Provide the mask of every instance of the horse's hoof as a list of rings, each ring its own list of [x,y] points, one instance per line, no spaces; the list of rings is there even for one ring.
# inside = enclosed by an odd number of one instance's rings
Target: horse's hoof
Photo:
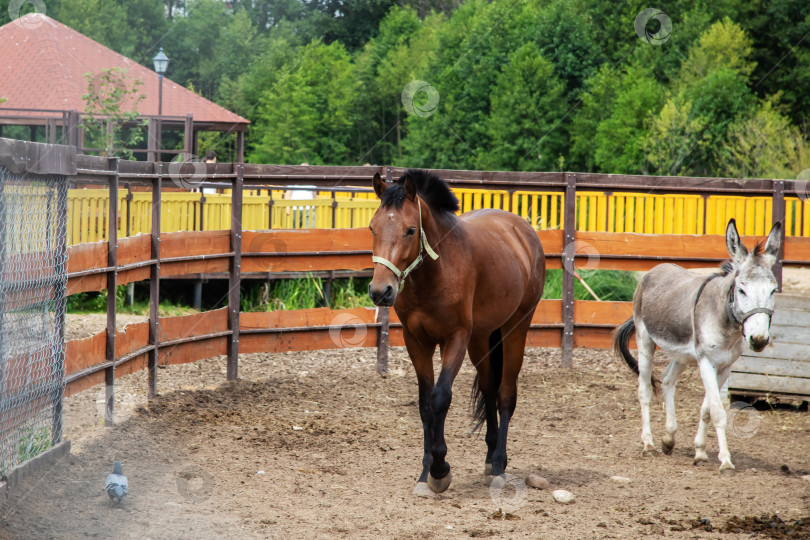
[[[732,468],[721,469],[720,472],[722,476],[733,477],[736,473],[736,469],[732,467]]]
[[[449,472],[445,477],[440,479],[435,479],[429,472],[427,485],[433,493],[441,493],[447,490],[451,482],[452,478],[452,473]]]
[[[413,490],[413,494],[419,497],[432,497],[434,494],[428,486],[428,482],[418,482]]]
[[[671,454],[673,450],[675,445],[675,441],[673,440],[669,442],[665,441],[662,441],[662,452],[667,455]]]
[[[485,463],[484,474],[484,475],[488,477],[491,475],[492,467],[492,463]]]

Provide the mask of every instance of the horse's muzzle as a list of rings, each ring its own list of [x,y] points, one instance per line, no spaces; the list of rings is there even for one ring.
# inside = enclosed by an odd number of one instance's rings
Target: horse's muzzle
[[[397,294],[397,290],[393,286],[389,285],[380,288],[376,288],[369,284],[369,295],[372,301],[376,306],[389,307],[393,305]]]

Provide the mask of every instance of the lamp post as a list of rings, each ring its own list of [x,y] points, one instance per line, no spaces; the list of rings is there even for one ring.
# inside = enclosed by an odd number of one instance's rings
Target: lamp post
[[[162,161],[161,151],[162,149],[162,95],[163,77],[167,70],[169,62],[169,58],[165,54],[161,46],[159,53],[153,58],[154,70],[159,75],[159,100],[158,119],[157,142],[157,147],[158,151],[157,156],[158,161]]]

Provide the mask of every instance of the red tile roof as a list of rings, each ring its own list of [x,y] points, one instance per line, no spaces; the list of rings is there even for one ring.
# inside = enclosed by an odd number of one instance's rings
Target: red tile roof
[[[90,72],[97,73],[106,68],[121,67],[128,69],[128,76],[143,81],[140,92],[147,97],[138,106],[139,112],[146,116],[156,116],[158,112],[158,76],[155,72],[42,14],[33,13],[0,27],[0,96],[8,100],[0,106],[0,117],[4,107],[85,111],[82,96],[86,92],[87,84],[84,74]],[[165,78],[163,82],[163,116],[185,116],[192,113],[195,122],[249,123],[245,119]]]

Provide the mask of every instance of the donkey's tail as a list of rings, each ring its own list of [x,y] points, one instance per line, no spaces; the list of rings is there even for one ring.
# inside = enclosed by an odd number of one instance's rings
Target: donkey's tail
[[[639,369],[637,361],[632,355],[628,347],[628,343],[630,339],[635,332],[635,325],[634,318],[631,317],[621,325],[613,332],[614,348],[614,352],[617,357],[622,357],[632,371],[639,376]],[[651,383],[654,391],[657,395],[660,389],[660,381],[651,373]]]
[[[497,397],[502,377],[503,367],[503,348],[502,333],[500,329],[497,329],[490,334],[489,341],[490,387],[495,389]],[[479,383],[479,377],[477,374],[472,385],[470,400],[470,408],[474,423],[473,428],[473,432],[480,430],[486,419],[486,402],[484,394]]]

